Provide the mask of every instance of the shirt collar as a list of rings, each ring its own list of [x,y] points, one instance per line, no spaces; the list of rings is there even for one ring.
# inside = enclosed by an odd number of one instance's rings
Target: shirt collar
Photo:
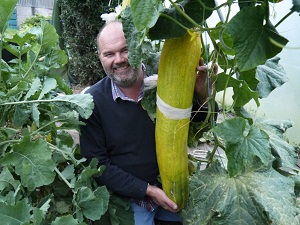
[[[125,95],[121,89],[111,80],[112,98],[113,96],[114,101],[115,101],[119,98],[123,100],[128,101],[136,102],[135,100]],[[137,102],[138,102],[143,99],[144,93],[144,80],[142,86],[143,87],[141,87]],[[144,64],[142,62],[142,69],[145,73],[146,69],[146,68]],[[146,76],[145,74],[144,76]]]

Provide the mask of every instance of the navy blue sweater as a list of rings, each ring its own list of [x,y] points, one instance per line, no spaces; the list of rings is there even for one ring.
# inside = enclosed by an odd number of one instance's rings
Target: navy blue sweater
[[[107,186],[107,188],[119,194],[129,197],[140,199],[144,197],[148,183],[153,184],[157,184],[158,168],[155,149],[155,125],[148,115],[146,110],[143,109],[140,102],[138,103],[118,99],[114,101],[112,96],[111,81],[107,76],[85,92],[90,93],[93,97],[95,107],[93,113],[88,120],[81,119],[87,126],[81,126],[80,143],[80,147],[82,156],[88,159],[97,158],[100,165],[104,165],[105,169],[101,176],[96,178],[98,184]]]

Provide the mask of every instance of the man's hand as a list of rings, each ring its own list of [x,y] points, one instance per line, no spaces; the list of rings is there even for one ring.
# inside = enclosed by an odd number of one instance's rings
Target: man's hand
[[[153,185],[148,185],[146,192],[146,195],[152,198],[157,204],[161,206],[165,209],[175,213],[176,212],[178,212],[178,206],[170,199],[168,197],[163,190]]]
[[[195,86],[194,92],[195,91],[198,97],[198,99],[200,103],[204,103],[206,100],[208,96],[208,90],[207,80],[208,72],[207,67],[204,63],[204,61],[202,58],[199,60],[199,64],[196,69],[197,70],[197,74]],[[218,66],[216,65],[215,64],[213,73],[216,74],[217,74],[218,70]],[[210,83],[210,90],[212,90],[212,83]]]

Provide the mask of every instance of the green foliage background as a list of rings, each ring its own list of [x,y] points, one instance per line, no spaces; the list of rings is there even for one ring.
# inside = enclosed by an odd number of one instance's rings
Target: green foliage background
[[[101,79],[105,74],[97,56],[96,37],[99,30],[104,23],[100,17],[102,13],[108,12],[114,9],[118,1],[80,0],[57,0],[58,12],[61,22],[61,34],[63,42],[63,47],[66,51],[69,58],[69,76],[72,83],[81,84],[83,85],[92,84]],[[110,7],[108,5],[110,1]]]

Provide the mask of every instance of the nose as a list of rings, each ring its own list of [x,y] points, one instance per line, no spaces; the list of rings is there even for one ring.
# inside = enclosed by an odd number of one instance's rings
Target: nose
[[[115,63],[121,63],[126,61],[126,56],[122,53],[117,52],[115,55]]]

